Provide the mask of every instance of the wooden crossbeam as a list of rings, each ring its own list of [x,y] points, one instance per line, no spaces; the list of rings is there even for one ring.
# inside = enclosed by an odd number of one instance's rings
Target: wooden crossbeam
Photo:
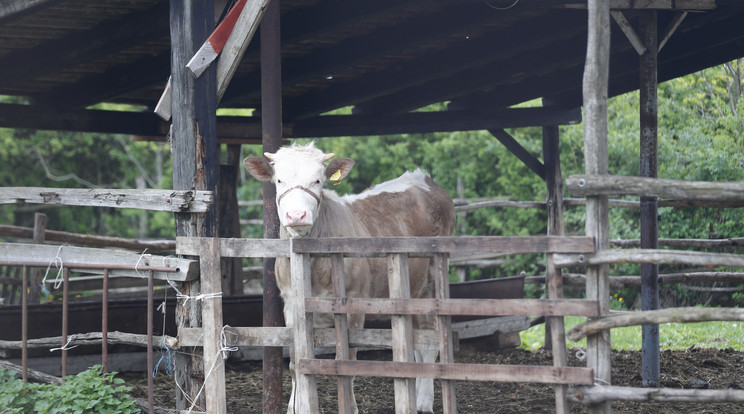
[[[710,182],[624,176],[604,175],[571,175],[566,181],[566,185],[572,194],[579,196],[616,195],[630,195],[644,197],[655,197],[669,199],[677,199],[719,201],[739,201],[744,200],[744,182]]]
[[[75,206],[80,206],[132,208],[159,211],[205,213],[213,202],[213,193],[209,191],[186,191],[151,189],[80,189],[29,187],[3,187],[0,197],[0,204],[9,204],[24,203]]]
[[[298,364],[300,373],[316,375],[350,375],[399,378],[413,378],[422,377],[448,380],[471,381],[522,382],[558,384],[580,384],[591,385],[594,381],[592,368],[515,365],[473,364],[452,363],[446,364],[434,363],[397,362],[379,361],[343,361],[308,359],[301,359]]]
[[[494,256],[533,253],[571,253],[594,252],[594,246],[593,237],[547,236],[512,236],[500,237],[478,236],[459,236],[457,237],[404,237],[382,238],[338,238],[316,239],[295,239],[293,245],[295,251],[304,253],[319,254],[343,253],[349,256],[378,256],[394,253],[406,253],[416,255],[430,255],[434,253],[453,253],[453,261],[459,252],[465,252],[469,255],[480,253],[490,253]]]
[[[357,313],[374,314],[429,315],[433,314],[452,315],[492,316],[503,315],[537,315],[555,316],[568,315],[592,317],[599,315],[597,301],[578,299],[406,299],[380,298],[376,299],[356,298],[339,299],[335,298],[308,297],[304,300],[307,312],[334,313]]]

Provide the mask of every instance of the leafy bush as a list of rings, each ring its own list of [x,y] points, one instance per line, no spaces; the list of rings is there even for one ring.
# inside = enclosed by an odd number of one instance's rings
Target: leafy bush
[[[99,364],[74,376],[68,376],[63,383],[58,385],[50,384],[22,383],[23,381],[15,377],[15,373],[0,368],[0,406],[3,414],[44,413],[81,413],[139,413],[140,411],[126,393],[130,391],[130,387],[123,386],[123,380],[115,377],[115,373],[102,374],[102,368]]]

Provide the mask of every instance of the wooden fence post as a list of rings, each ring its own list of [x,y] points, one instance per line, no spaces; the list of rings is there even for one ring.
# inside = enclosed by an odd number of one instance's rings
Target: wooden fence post
[[[204,385],[207,413],[226,414],[225,371],[222,346],[224,346],[222,339],[223,322],[222,305],[222,289],[220,265],[221,257],[219,237],[202,238],[200,253],[200,274],[203,294],[210,295],[204,298],[202,306],[202,321],[204,342],[203,347],[203,360],[205,376]]]
[[[414,362],[412,317],[408,315],[391,316],[393,361],[400,362]],[[408,264],[408,256],[404,254],[391,254],[387,256],[389,292],[391,298],[410,299],[410,288]],[[394,381],[396,414],[416,413],[416,401],[415,378],[396,378]]]
[[[583,99],[585,115],[584,131],[585,135],[585,169],[588,174],[608,174],[607,127],[607,106],[609,67],[610,29],[610,9],[608,0],[588,0],[588,35],[586,59],[583,81]],[[587,197],[586,216],[586,234],[594,237],[597,251],[609,248],[609,220],[608,209],[609,205],[607,196]],[[594,368],[594,375],[597,380],[607,385],[611,384],[611,348],[609,331],[587,338],[587,366]],[[586,299],[598,301],[600,315],[609,314],[609,265],[599,265],[587,267]],[[607,413],[611,411],[610,403],[603,403],[592,407],[593,411]]]
[[[295,408],[293,412],[314,414],[319,412],[319,405],[315,375],[299,373],[300,360],[314,358],[313,324],[313,314],[305,312],[305,297],[312,297],[311,282],[311,260],[308,253],[295,253],[292,245],[294,240],[290,240],[291,289],[294,300],[292,304],[293,316],[292,326],[293,332],[293,345],[291,349],[291,357],[294,363],[295,371],[295,382],[296,394],[294,400]]]

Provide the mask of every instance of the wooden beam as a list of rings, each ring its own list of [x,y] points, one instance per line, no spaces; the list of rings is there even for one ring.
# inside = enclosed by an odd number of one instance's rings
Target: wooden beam
[[[685,307],[656,310],[627,312],[598,319],[577,325],[568,331],[567,336],[570,340],[576,342],[587,336],[606,330],[614,328],[649,324],[686,323],[717,321],[744,321],[744,309],[736,308],[714,308]]]
[[[528,316],[536,314],[550,316],[562,316],[569,315],[578,316],[595,317],[599,315],[597,301],[580,299],[409,299],[386,299],[342,298],[309,297],[305,299],[306,312],[333,313],[361,313],[381,315],[395,314],[400,315],[428,315],[436,313],[442,315],[494,316],[507,315],[517,315]]]
[[[689,403],[693,402],[700,403],[718,403],[727,401],[744,402],[744,391],[735,389],[679,389],[669,388],[627,387],[603,385],[602,386],[582,387],[572,388],[569,395],[570,401],[588,406],[613,401],[661,402],[665,403],[676,402]]]
[[[285,138],[328,137],[459,131],[577,123],[581,121],[581,112],[578,108],[510,108],[486,114],[469,111],[420,112],[389,116],[369,115],[328,115],[285,124],[282,133]],[[129,112],[121,111],[52,109],[45,107],[0,103],[0,126],[10,128],[77,131],[135,135],[155,140],[164,139],[168,132],[168,124],[151,112]],[[261,119],[256,117],[219,116],[217,120],[217,134],[221,143],[242,142],[257,144],[261,137]]]
[[[639,263],[674,264],[692,266],[719,266],[744,267],[744,255],[720,253],[700,252],[685,250],[637,249],[609,249],[586,255],[559,254],[555,255],[555,264],[560,267],[577,266],[592,266],[623,263]]]
[[[27,187],[4,187],[0,195],[0,204],[13,204],[24,203],[78,206],[110,207],[119,208],[134,208],[158,211],[203,213],[209,210],[209,206],[214,202],[212,192],[204,191],[185,191],[150,189],[78,189]]]
[[[714,182],[692,181],[639,177],[588,174],[586,175],[572,175],[566,181],[566,185],[571,193],[578,196],[617,195],[630,195],[644,197],[656,197],[670,199],[677,199],[717,201],[741,201],[744,197],[744,182]]]
[[[588,368],[517,365],[504,365],[482,364],[396,362],[384,361],[343,361],[308,359],[303,359],[298,362],[300,372],[307,374],[330,375],[348,375],[396,378],[430,378],[463,381],[529,382],[553,384],[582,384],[591,385],[594,380],[592,370]]]
[[[625,16],[621,11],[611,11],[611,15],[620,28],[634,48],[639,56],[644,54],[646,51],[646,46],[630,23]]]
[[[314,239],[293,239],[293,247],[295,252],[323,255],[335,253],[343,253],[349,256],[355,255],[371,257],[397,253],[405,253],[417,255],[430,255],[434,253],[453,253],[453,261],[459,253],[475,254],[480,253],[489,253],[495,257],[506,255],[532,253],[589,252],[594,252],[594,242],[591,237],[549,236],[514,236],[500,237],[478,236],[459,236],[457,237],[405,237],[383,238],[336,238]]]
[[[495,137],[513,154],[520,160],[531,170],[542,179],[545,180],[545,167],[542,162],[532,155],[513,138],[512,136],[502,129],[489,129],[489,132]]]
[[[162,280],[181,281],[192,280],[198,277],[198,261],[134,253],[119,250],[88,248],[69,246],[57,246],[16,243],[0,243],[0,262],[9,263],[24,263],[30,266],[41,267],[52,266],[50,278],[58,271],[54,265],[61,263],[65,269],[79,269],[86,273],[101,274],[106,265],[112,266],[110,272],[112,276],[118,275],[145,279],[147,271],[143,270],[136,271],[132,267],[138,266],[169,267],[176,270],[175,272],[155,271],[155,278]],[[133,269],[114,269],[118,267],[127,266]],[[100,268],[93,268],[88,265],[94,265]]]

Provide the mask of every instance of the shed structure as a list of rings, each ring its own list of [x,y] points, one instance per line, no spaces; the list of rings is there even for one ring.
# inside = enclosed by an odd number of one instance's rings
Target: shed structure
[[[556,125],[580,121],[579,107],[587,103],[584,86],[587,48],[593,41],[587,29],[587,2],[578,0],[385,0],[381,1],[289,0],[246,3],[259,8],[251,22],[264,18],[259,36],[248,44],[223,95],[216,63],[196,79],[185,66],[233,3],[222,0],[104,0],[93,3],[83,0],[11,0],[0,5],[0,94],[20,98],[0,105],[0,127],[115,133],[160,138],[170,135],[174,164],[174,190],[217,190],[220,144],[228,144],[229,162],[236,164],[236,144],[260,143],[273,152],[283,138],[351,136],[487,129],[548,183],[550,199],[559,207],[562,190]],[[638,56],[647,53],[634,28],[649,27],[651,10],[658,35],[657,80],[664,81],[744,56],[744,3],[734,0],[608,0],[616,24],[602,19],[604,43],[596,48],[606,61],[607,73],[600,99],[638,89],[644,70]],[[203,215],[175,213],[178,236],[237,235],[221,232],[216,212],[226,201],[217,199],[217,208]],[[525,126],[545,127],[544,159],[540,161],[523,149],[504,129]],[[153,113],[169,81],[171,114],[166,121]],[[253,117],[216,116],[217,107],[253,108]],[[95,109],[102,102],[134,105],[140,111],[115,111]],[[179,317],[182,324],[200,326],[199,315],[187,308]],[[561,235],[560,207],[551,212],[550,234]],[[512,108],[517,104],[542,97],[542,108]],[[601,159],[592,159],[586,173],[603,174]],[[601,264],[593,269],[599,295],[604,287]],[[602,217],[598,217],[589,233],[602,241]],[[446,111],[421,112],[417,109],[446,101]],[[271,215],[271,187],[264,192],[267,218]],[[271,286],[266,291],[268,308],[277,307]],[[352,106],[351,115],[332,115],[330,111]],[[267,226],[266,237],[276,237],[276,222]],[[180,361],[185,379],[193,361]],[[186,286],[184,293],[199,292],[197,284]],[[590,209],[607,201],[600,197],[590,203]],[[600,335],[595,349],[607,349]],[[269,397],[277,385],[266,383]],[[584,107],[593,116],[603,114]]]

